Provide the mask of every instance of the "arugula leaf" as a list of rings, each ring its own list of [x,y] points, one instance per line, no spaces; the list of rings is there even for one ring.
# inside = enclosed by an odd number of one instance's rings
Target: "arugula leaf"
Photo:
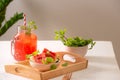
[[[40,51],[38,50],[36,51],[31,54],[26,55],[27,60],[28,59],[32,56],[36,56]]]
[[[32,53],[33,57],[34,56],[38,54],[39,53],[41,52],[38,50]]]
[[[28,59],[33,55],[31,54],[27,55],[26,54],[26,59]]]

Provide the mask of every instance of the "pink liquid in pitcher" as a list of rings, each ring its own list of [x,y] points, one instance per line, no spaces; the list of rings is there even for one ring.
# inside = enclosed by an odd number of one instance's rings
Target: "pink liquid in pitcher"
[[[14,39],[14,46],[13,44],[14,48],[14,55],[13,55],[15,59],[15,60],[20,61],[26,60],[26,56],[27,54],[31,54],[32,52],[36,51],[37,47],[37,37],[34,33],[26,34],[26,32],[24,31],[20,31],[22,32],[18,32],[20,33],[16,35]]]

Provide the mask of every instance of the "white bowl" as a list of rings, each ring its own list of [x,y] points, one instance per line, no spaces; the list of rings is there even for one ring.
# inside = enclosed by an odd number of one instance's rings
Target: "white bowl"
[[[65,51],[75,53],[77,53],[84,57],[86,54],[88,50],[88,46],[78,47],[69,47],[65,46]]]
[[[36,68],[40,71],[47,71],[51,69],[51,65],[56,64],[54,65],[58,66],[60,62],[59,61],[54,63],[46,64],[44,64],[40,63],[42,64],[35,62],[35,61],[30,59],[29,61],[30,65],[34,68]]]

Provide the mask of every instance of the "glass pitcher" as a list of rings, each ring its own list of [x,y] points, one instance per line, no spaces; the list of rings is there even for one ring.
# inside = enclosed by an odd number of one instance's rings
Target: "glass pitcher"
[[[33,32],[28,33],[27,30],[22,30],[19,26],[18,28],[18,33],[16,34],[11,42],[11,52],[15,60],[20,61],[26,60],[26,56],[27,54],[31,54],[32,52],[36,51],[37,47],[37,38],[36,34],[32,33]]]

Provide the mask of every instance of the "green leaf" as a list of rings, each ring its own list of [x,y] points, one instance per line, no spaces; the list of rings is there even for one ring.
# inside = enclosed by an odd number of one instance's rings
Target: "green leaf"
[[[47,57],[44,59],[42,59],[42,63],[45,64],[53,63],[54,61],[55,60],[51,57]]]
[[[26,28],[25,24],[24,26],[23,24],[21,27],[20,25],[20,29],[25,30]]]
[[[50,63],[54,62],[54,59],[51,57],[46,57],[46,62]]]
[[[56,40],[60,39],[63,43],[65,45],[71,47],[79,47],[86,46],[90,44],[90,48],[88,49],[92,49],[95,44],[95,41],[94,43],[92,39],[84,39],[81,37],[68,37],[68,39],[65,35],[66,30],[65,29],[63,30],[55,31],[55,38]]]
[[[48,62],[46,60],[42,59],[42,64],[48,64]]]
[[[52,64],[50,67],[51,70],[53,70],[57,68],[57,65],[56,64]]]
[[[7,8],[7,6],[14,0],[0,0],[0,12],[6,8]]]
[[[90,45],[91,43],[89,50],[93,48],[93,46],[97,43],[95,42],[91,42]]]
[[[33,51],[32,55],[35,56],[39,53],[41,52],[38,50],[34,52]]]
[[[34,21],[29,21],[28,26],[21,26],[21,29],[26,30],[26,34],[30,35],[32,30],[36,30],[37,28],[37,26]]]
[[[30,57],[34,56],[31,54],[27,55],[26,54],[26,59],[30,59]]]
[[[36,51],[31,54],[26,55],[27,60],[28,59],[33,56],[36,56],[39,52],[39,50]]]
[[[68,66],[68,63],[66,62],[62,64],[63,67]]]
[[[0,29],[2,27],[2,23],[5,19],[6,9],[4,11],[3,9],[0,13]]]
[[[18,14],[17,12],[16,14],[7,21],[5,23],[0,29],[0,36],[4,34],[11,26],[12,28],[12,25],[16,23],[18,20],[23,19],[23,13]]]
[[[65,35],[66,29],[63,30],[55,31],[55,39],[58,40],[59,39],[64,43],[66,39]]]

